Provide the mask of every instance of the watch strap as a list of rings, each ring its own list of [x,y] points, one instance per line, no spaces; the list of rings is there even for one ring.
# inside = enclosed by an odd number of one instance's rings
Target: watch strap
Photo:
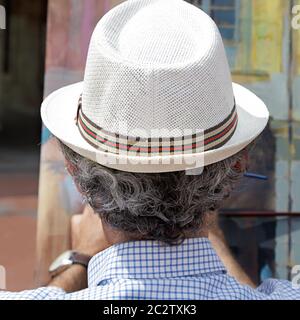
[[[90,261],[92,257],[78,252],[73,252],[70,258],[73,264],[78,264],[83,266],[87,268],[88,268],[89,261]]]

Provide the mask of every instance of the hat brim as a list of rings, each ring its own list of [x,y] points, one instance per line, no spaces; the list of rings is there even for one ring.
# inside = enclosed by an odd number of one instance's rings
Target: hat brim
[[[78,101],[83,89],[83,82],[64,87],[54,92],[45,99],[42,105],[41,114],[44,124],[51,132],[55,136],[76,152],[89,159],[105,166],[122,171],[151,173],[158,172],[168,172],[192,169],[196,167],[204,166],[221,161],[237,153],[253,141],[264,129],[268,123],[269,115],[268,109],[261,99],[249,90],[240,85],[233,83],[233,88],[237,106],[238,122],[236,130],[234,134],[228,142],[220,148],[196,154],[189,154],[166,156],[140,157],[128,156],[124,154],[109,154],[94,147],[87,142],[81,135],[76,124],[75,119],[77,113]]]

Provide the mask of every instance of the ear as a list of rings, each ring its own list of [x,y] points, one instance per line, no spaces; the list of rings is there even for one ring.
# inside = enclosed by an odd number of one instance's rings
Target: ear
[[[65,160],[65,166],[68,172],[71,176],[74,176],[76,173],[77,169],[72,163],[67,160]]]
[[[83,194],[81,190],[76,182],[76,179],[74,179],[75,174],[76,176],[77,169],[74,165],[69,162],[70,161],[65,160],[65,165],[66,169],[70,175],[71,176],[76,188],[80,194]]]
[[[241,151],[242,155],[242,159],[237,161],[233,167],[235,167],[233,168],[239,172],[241,172],[246,171],[248,164],[249,158],[249,154],[247,149],[243,149],[245,150]]]

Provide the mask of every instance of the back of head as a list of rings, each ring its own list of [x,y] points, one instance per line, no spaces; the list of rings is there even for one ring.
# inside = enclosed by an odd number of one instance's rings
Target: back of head
[[[104,167],[76,153],[62,143],[61,147],[71,173],[77,187],[82,194],[87,203],[107,224],[123,234],[126,239],[149,239],[161,241],[170,244],[175,244],[187,237],[195,237],[207,227],[208,215],[217,211],[222,204],[223,200],[229,197],[231,192],[244,174],[246,166],[245,150],[220,162],[205,167],[201,175],[186,175],[185,171],[162,173],[136,173],[124,172]]]

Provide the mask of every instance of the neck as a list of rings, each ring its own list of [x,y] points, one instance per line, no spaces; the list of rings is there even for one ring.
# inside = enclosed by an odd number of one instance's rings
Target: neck
[[[110,246],[120,243],[122,243],[132,241],[136,241],[147,240],[147,239],[141,236],[127,235],[113,228],[107,224],[103,221],[102,222],[103,230],[105,237],[107,241]],[[185,238],[208,238],[208,232],[207,228],[202,228],[201,230],[192,234],[186,234]]]

